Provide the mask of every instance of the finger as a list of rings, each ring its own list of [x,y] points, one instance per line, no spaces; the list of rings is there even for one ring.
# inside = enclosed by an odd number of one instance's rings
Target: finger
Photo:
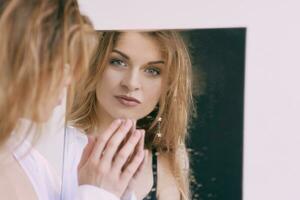
[[[141,130],[141,135],[142,133],[141,140],[139,142],[138,150],[143,150],[144,149],[145,137],[145,130]]]
[[[116,131],[122,126],[123,122],[123,120],[118,119],[112,122],[112,123],[107,130],[106,130],[101,134],[97,137],[97,140],[91,155],[91,159],[94,161],[98,161],[108,141],[112,136],[115,132]]]
[[[145,167],[147,162],[148,156],[148,150],[145,150],[145,154],[144,158],[142,162],[138,168],[138,169],[134,175],[134,178],[137,178],[141,173]],[[140,141],[139,142],[138,147],[138,151],[143,151],[144,149],[145,133],[144,129],[143,131],[142,129],[142,137]]]
[[[133,190],[134,185],[139,176],[140,176],[145,168],[145,167],[147,164],[148,157],[149,153],[148,150],[145,150],[145,153],[144,158],[137,170],[135,174],[133,176],[129,181],[128,184],[127,189],[126,189],[128,193]]]
[[[137,179],[142,173],[146,166],[148,161],[148,157],[149,153],[148,150],[145,150],[145,154],[144,158],[142,162],[138,168],[136,172],[133,177],[135,178],[133,179]]]
[[[145,153],[144,158],[137,170],[133,176],[130,180],[128,186],[127,185],[127,190],[129,190],[129,191],[133,189],[133,185],[140,175],[142,174],[144,173],[142,173],[145,168],[146,164],[147,166],[148,161],[149,151],[147,150],[145,150]]]
[[[79,163],[78,168],[80,168],[85,164],[88,159],[89,158],[94,146],[96,141],[95,139],[96,138],[92,136],[88,136],[88,142],[85,147],[82,154],[81,159]]]
[[[124,144],[128,141],[131,136],[132,135],[133,135],[136,129],[136,120],[132,120],[133,123],[131,129],[130,130],[130,134],[127,134],[127,135],[123,141],[122,142],[119,148],[120,149],[123,145],[124,147]]]
[[[134,156],[132,160],[126,167],[123,171],[121,175],[121,181],[124,181],[125,183],[129,183],[130,180],[136,172],[143,160],[145,156],[145,151],[143,150],[144,151],[140,151],[136,154]]]
[[[129,131],[132,126],[132,121],[127,119],[125,123],[123,123],[120,127],[114,134],[108,142],[106,146],[105,147],[105,153],[102,157],[101,160],[109,162],[112,162],[113,158],[117,151],[121,143],[125,137],[129,132]]]
[[[125,136],[125,139],[123,139],[117,150],[117,151],[121,151],[119,150],[124,146],[131,136],[135,132],[136,128],[136,120],[132,120],[133,124],[130,130],[130,133]]]
[[[135,131],[136,129],[136,120],[132,120],[133,122],[133,123],[131,130],[132,135]]]
[[[117,154],[114,160],[112,169],[116,172],[120,172],[122,168],[127,161],[129,158],[130,160],[130,155],[134,152],[135,148],[138,144],[141,139],[141,131],[137,130],[136,130],[129,139],[126,143]]]
[[[135,146],[134,151],[135,152],[132,152],[127,160],[128,161],[124,164],[127,165],[127,163],[129,163],[132,158],[132,155],[136,154],[140,149],[141,152],[144,148],[144,142],[145,130],[141,129],[138,130],[141,131],[141,139],[139,140],[139,144]]]

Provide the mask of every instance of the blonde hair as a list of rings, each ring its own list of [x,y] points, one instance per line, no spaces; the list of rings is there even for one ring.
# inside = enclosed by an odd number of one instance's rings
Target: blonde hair
[[[158,111],[154,119],[146,130],[146,147],[150,148],[154,147],[163,155],[168,159],[173,174],[176,179],[177,185],[183,199],[190,199],[188,174],[189,175],[189,164],[185,143],[188,131],[188,120],[193,110],[194,112],[192,92],[192,84],[191,63],[188,51],[183,39],[179,33],[175,31],[154,31],[152,32],[141,32],[152,37],[158,41],[161,46],[162,55],[165,59],[167,71],[167,77],[164,81],[166,86],[160,98]],[[104,70],[108,62],[109,57],[121,33],[119,32],[105,32],[99,33],[100,41],[97,51],[92,60],[87,77],[82,81],[82,85],[77,86],[75,97],[76,97],[70,113],[68,119],[71,125],[81,129],[87,133],[92,132],[97,126],[98,121],[96,118],[96,106],[97,102],[96,95],[96,83],[100,80]],[[160,126],[162,135],[160,140],[155,139],[155,129],[158,120],[162,115],[162,121]]]
[[[65,65],[68,64],[71,75],[75,79],[86,70],[88,65],[91,45],[88,38],[89,33],[94,33],[91,25],[81,16],[77,2],[73,0],[67,0],[63,1],[59,0],[3,0],[0,6],[0,82],[0,144],[4,143],[10,136],[13,130],[17,129],[19,119],[26,116],[39,124],[39,120],[43,115],[46,108],[50,108],[50,102],[53,102],[60,92],[60,87],[63,82],[65,71]]]

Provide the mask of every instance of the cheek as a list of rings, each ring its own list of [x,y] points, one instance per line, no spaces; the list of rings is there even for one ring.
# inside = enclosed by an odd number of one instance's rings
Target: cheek
[[[109,69],[105,70],[102,76],[98,82],[96,86],[96,94],[98,99],[102,99],[108,96],[110,96],[115,89],[118,85],[120,80],[119,80],[120,78],[118,74],[113,72],[113,71],[108,68]]]
[[[155,106],[158,102],[162,92],[162,81],[160,80],[154,80],[156,81],[152,81],[145,85],[144,91],[145,99],[148,103],[147,103],[148,105]]]
[[[120,73],[118,73],[113,70],[109,68],[103,73],[103,75],[101,79],[101,84],[106,86],[106,88],[114,88],[119,85],[121,78],[122,80],[122,74]]]

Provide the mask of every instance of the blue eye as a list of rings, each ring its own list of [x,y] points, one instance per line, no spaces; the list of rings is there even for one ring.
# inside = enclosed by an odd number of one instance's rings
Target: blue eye
[[[112,59],[108,62],[112,65],[117,66],[127,66],[127,64],[123,61],[119,59],[114,59],[116,58]]]
[[[151,74],[151,76],[156,76],[160,75],[161,72],[159,68],[154,67],[150,67],[145,70],[146,72]]]

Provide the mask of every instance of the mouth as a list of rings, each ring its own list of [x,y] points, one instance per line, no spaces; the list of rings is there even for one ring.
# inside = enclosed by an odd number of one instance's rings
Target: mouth
[[[115,96],[115,97],[121,104],[125,106],[132,107],[139,105],[141,103],[138,99],[131,97],[130,97],[123,95],[118,95],[120,96]]]

